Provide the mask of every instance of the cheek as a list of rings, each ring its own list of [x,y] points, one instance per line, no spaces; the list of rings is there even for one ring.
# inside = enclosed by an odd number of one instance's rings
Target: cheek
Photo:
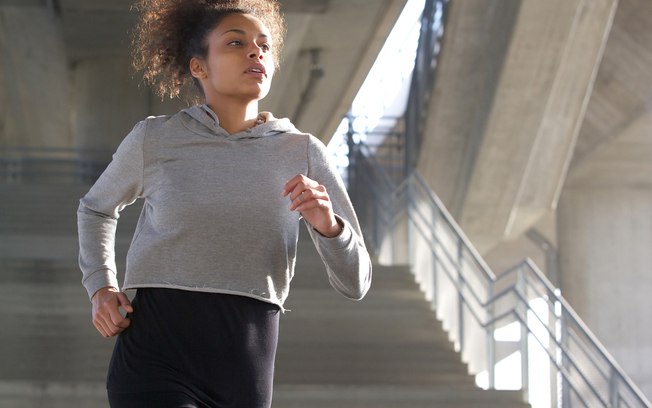
[[[224,78],[228,77],[234,73],[233,64],[225,58],[217,58],[210,61],[209,68],[209,73],[211,81],[220,81]]]

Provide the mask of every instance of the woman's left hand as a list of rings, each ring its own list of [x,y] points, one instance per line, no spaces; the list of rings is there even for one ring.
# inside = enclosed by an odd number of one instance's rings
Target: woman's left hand
[[[289,196],[291,200],[290,210],[300,212],[304,219],[315,229],[321,234],[327,237],[334,237],[340,234],[343,228],[336,220],[335,215],[329,195],[324,186],[300,173],[288,181],[284,187],[283,196]]]

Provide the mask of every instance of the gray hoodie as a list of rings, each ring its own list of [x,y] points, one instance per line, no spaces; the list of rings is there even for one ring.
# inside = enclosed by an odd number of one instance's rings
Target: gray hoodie
[[[79,201],[78,220],[82,280],[90,298],[98,290],[107,286],[118,287],[114,249],[117,221],[121,210],[139,198],[144,198],[144,205],[128,253],[123,289],[146,287],[163,287],[205,292],[226,293],[247,296],[283,306],[294,272],[300,215],[289,210],[290,199],[282,196],[283,185],[291,178],[302,173],[324,185],[331,199],[336,216],[345,227],[339,236],[329,239],[308,227],[312,239],[325,264],[331,284],[339,292],[352,299],[361,299],[369,288],[371,280],[371,264],[354,211],[339,175],[330,162],[324,145],[312,135],[299,132],[287,119],[276,119],[231,136],[219,126],[218,117],[205,105],[185,109],[173,116],[151,117],[137,124],[120,145],[108,167],[88,193]]]

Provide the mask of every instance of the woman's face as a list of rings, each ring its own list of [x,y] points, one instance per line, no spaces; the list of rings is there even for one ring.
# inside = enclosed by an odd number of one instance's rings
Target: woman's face
[[[234,13],[227,16],[210,32],[207,39],[208,45],[208,51],[206,59],[203,63],[205,71],[205,78],[201,78],[206,97],[233,98],[246,101],[259,100],[265,97],[269,90],[275,67],[272,49],[272,40],[268,30],[257,18],[247,14]]]

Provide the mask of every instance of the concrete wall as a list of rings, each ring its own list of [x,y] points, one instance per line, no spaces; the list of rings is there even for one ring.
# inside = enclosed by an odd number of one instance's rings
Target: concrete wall
[[[138,81],[132,78],[129,58],[111,56],[90,58],[77,62],[72,70],[74,95],[73,93],[72,125],[75,147],[113,150],[131,129],[137,121],[144,119],[148,115],[150,97],[149,92],[144,86],[138,87]]]
[[[70,147],[114,150],[134,124],[147,116],[174,113],[186,104],[184,100],[162,100],[154,95],[133,71],[127,49],[123,55],[97,53],[72,60],[66,51],[60,20],[45,7],[8,7],[0,7],[0,97],[0,145],[30,147]]]
[[[574,187],[564,190],[560,203],[558,222],[560,246],[560,264],[563,272],[561,285],[562,291],[574,308],[627,372],[647,395],[652,395],[652,370],[649,363],[652,359],[652,326],[648,312],[652,309],[652,252],[649,247],[652,240],[652,189],[618,187],[610,188]]]
[[[69,147],[72,142],[69,117],[70,105],[70,80],[61,30],[55,17],[46,8],[16,7],[0,7],[0,98],[0,145],[11,146],[54,147]]]

